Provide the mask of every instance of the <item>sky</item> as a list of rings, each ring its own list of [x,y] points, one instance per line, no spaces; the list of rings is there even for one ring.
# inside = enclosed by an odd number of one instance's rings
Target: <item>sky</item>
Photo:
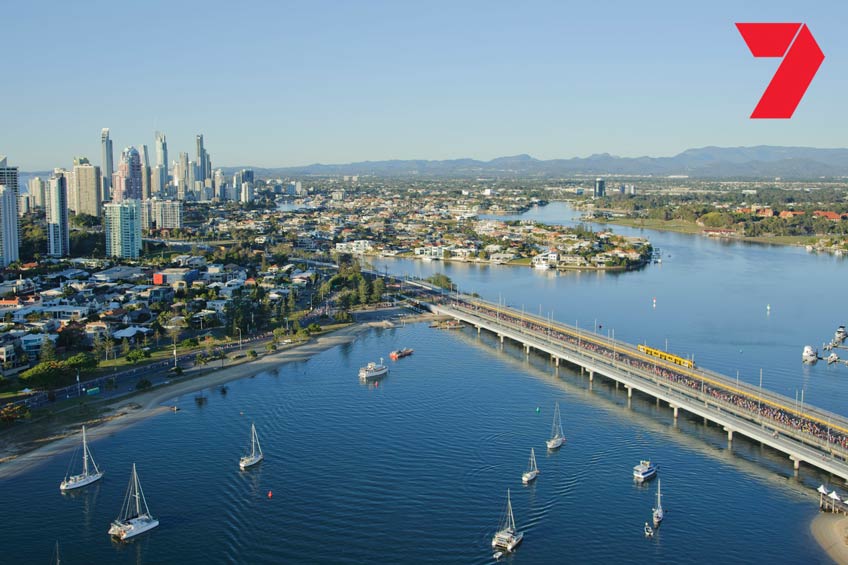
[[[100,128],[110,127],[117,157],[124,146],[147,144],[152,153],[155,130],[166,133],[172,160],[182,150],[194,156],[194,135],[202,132],[214,166],[289,166],[391,159],[491,158],[526,153],[543,160],[606,153],[624,156],[664,156],[701,146],[794,145],[844,148],[848,121],[846,98],[848,38],[844,32],[848,3],[785,1],[640,2],[624,1],[439,1],[416,2],[328,1],[291,2],[149,1],[33,1],[4,3],[2,36],[4,79],[0,95],[0,153],[24,171],[70,166],[76,154],[100,163]],[[752,120],[748,118],[781,60],[753,58],[736,29],[735,22],[806,22],[827,57],[791,120]]]

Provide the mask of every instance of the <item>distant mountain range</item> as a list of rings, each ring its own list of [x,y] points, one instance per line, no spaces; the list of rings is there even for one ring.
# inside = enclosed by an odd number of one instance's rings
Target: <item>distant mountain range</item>
[[[536,177],[540,178],[582,175],[649,175],[658,176],[685,175],[695,178],[747,179],[766,178],[800,179],[807,180],[819,178],[848,176],[848,149],[838,148],[834,149],[801,147],[755,146],[730,148],[710,147],[690,149],[671,157],[620,157],[604,153],[582,158],[540,160],[525,154],[498,158],[487,161],[471,159],[437,160],[400,160],[368,161],[345,164],[314,164],[302,166],[273,168],[245,167],[223,167],[224,172],[230,174],[242,168],[252,168],[259,177],[292,177],[338,175],[372,175],[380,177]],[[49,171],[21,173],[23,179],[38,175],[44,177],[49,176]]]
[[[672,157],[620,157],[604,153],[582,158],[540,160],[525,154],[483,161],[472,159],[434,160],[401,160],[369,161],[344,164],[316,164],[294,167],[270,168],[253,168],[261,177],[325,175],[372,175],[384,177],[422,176],[427,177],[559,177],[577,175],[650,175],[657,176],[686,175],[696,178],[759,178],[810,179],[822,177],[848,176],[848,149],[838,148],[832,149],[801,147],[756,146],[731,148],[711,147],[689,149]],[[234,171],[241,167],[229,167],[225,171]]]

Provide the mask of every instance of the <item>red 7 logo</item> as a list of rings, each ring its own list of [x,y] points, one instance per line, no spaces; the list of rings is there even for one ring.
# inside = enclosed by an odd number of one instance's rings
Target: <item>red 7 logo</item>
[[[782,61],[771,81],[750,117],[754,119],[770,118],[785,119],[791,118],[795,110],[824,59],[824,55],[806,25],[801,23],[736,23],[736,26],[754,57],[783,57]]]

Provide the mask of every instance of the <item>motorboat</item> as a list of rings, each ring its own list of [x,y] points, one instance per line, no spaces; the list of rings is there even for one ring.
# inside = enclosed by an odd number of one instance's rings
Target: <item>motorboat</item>
[[[844,325],[840,325],[837,329],[834,335],[834,339],[841,343],[845,341],[848,336],[848,334]]]
[[[365,366],[360,368],[359,373],[359,378],[362,380],[375,379],[386,375],[389,370],[387,366],[383,364],[383,360],[381,357],[379,364],[374,362],[370,362]]]
[[[645,521],[644,529],[644,533],[645,537],[650,538],[652,538],[654,534],[654,531],[652,527],[646,522]]]
[[[818,358],[818,353],[816,349],[812,346],[806,345],[803,350],[802,355],[802,360],[804,363],[813,364],[817,362]]]
[[[655,476],[657,471],[655,465],[652,464],[650,460],[641,460],[640,463],[633,468],[633,473],[634,479],[640,482],[649,480]]]
[[[405,348],[401,350],[396,350],[392,351],[389,355],[391,360],[397,360],[410,355],[415,351],[410,348]]]
[[[830,364],[835,363],[839,361],[839,356],[835,353],[831,353],[826,359],[827,363]]]

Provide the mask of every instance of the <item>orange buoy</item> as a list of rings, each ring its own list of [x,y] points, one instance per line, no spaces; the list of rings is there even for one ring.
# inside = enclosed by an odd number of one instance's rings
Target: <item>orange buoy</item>
[[[273,494],[271,490],[269,490],[267,496],[269,499],[272,498]]]

